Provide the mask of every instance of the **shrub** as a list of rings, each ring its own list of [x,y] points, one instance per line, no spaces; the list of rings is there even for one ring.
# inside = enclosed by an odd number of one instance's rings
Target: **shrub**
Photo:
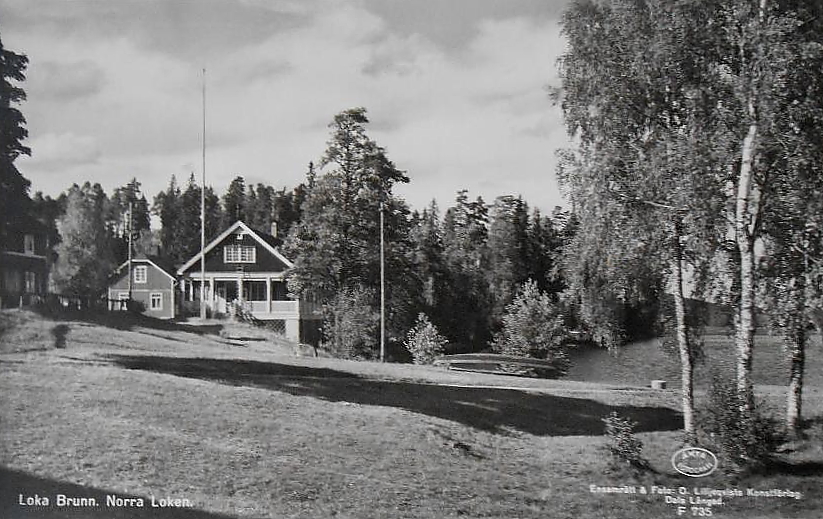
[[[379,315],[373,307],[374,298],[373,291],[360,287],[342,289],[330,303],[324,306],[323,340],[321,346],[337,357],[355,359],[366,359],[374,357],[378,346],[378,339]]]
[[[636,469],[646,470],[650,469],[649,462],[642,457],[642,442],[634,434],[634,428],[638,425],[630,420],[620,417],[616,412],[612,412],[609,416],[603,419],[608,439],[607,449],[611,457],[611,468],[618,469],[628,467]]]
[[[567,353],[569,334],[564,322],[564,317],[559,308],[547,293],[540,291],[536,283],[530,279],[521,288],[513,301],[506,307],[501,331],[495,336],[492,345],[494,350],[507,355],[544,359],[552,361],[560,372],[564,372],[570,367]]]
[[[438,330],[429,320],[425,314],[420,313],[414,326],[408,333],[404,344],[412,356],[415,364],[431,364],[437,356],[443,353],[448,342],[446,338],[439,334]]]
[[[708,443],[737,470],[746,470],[760,467],[773,455],[783,438],[777,421],[764,415],[756,406],[754,411],[750,413],[745,412],[742,399],[737,390],[736,381],[731,377],[714,374],[708,394],[708,400],[705,406],[699,410],[699,423]]]

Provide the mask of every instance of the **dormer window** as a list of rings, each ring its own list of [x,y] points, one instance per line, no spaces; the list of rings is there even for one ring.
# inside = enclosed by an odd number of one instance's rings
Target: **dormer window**
[[[35,255],[35,236],[31,234],[24,234],[24,253],[28,255]]]
[[[224,263],[256,263],[256,248],[252,246],[235,244],[225,245],[223,250],[224,254]]]

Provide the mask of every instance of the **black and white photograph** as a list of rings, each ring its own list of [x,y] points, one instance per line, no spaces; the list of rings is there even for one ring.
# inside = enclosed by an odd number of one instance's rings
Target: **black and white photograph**
[[[675,519],[820,519],[823,510],[823,0],[0,0],[0,519],[332,519]]]

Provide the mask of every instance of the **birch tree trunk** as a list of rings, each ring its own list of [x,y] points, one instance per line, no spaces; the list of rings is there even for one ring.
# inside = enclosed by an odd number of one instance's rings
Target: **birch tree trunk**
[[[789,433],[796,436],[799,431],[802,413],[802,393],[805,362],[805,356],[806,332],[804,326],[799,326],[797,332],[796,336],[789,346],[790,375],[789,380],[789,386],[787,396],[786,419],[786,427]]]
[[[802,396],[805,361],[805,349],[808,338],[806,328],[808,321],[807,304],[809,300],[807,290],[811,286],[809,268],[808,249],[809,243],[808,238],[804,236],[804,247],[803,270],[802,275],[798,276],[796,289],[797,299],[797,307],[800,314],[799,318],[793,321],[794,329],[787,351],[789,363],[789,385],[787,395],[786,418],[786,428],[790,435],[797,436],[800,429],[802,414]]]
[[[754,408],[753,386],[751,376],[755,325],[755,276],[754,231],[759,200],[759,190],[755,184],[753,167],[756,150],[756,140],[758,133],[758,125],[755,119],[754,101],[750,100],[749,109],[752,120],[742,146],[742,158],[738,176],[736,204],[735,225],[736,241],[740,257],[739,280],[740,297],[739,301],[736,336],[737,368],[737,387],[744,416],[748,416]]]
[[[675,223],[675,234],[674,245],[675,253],[673,269],[674,281],[674,297],[677,341],[681,364],[681,390],[682,408],[684,424],[685,443],[692,443],[696,440],[694,412],[693,377],[693,356],[687,327],[685,301],[683,289],[683,258],[681,238],[681,225],[679,221]]]

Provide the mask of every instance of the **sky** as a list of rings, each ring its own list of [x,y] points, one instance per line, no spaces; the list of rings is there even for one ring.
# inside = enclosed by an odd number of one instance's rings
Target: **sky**
[[[552,105],[546,88],[558,85],[556,60],[566,46],[557,23],[566,1],[547,0],[0,0],[0,36],[6,48],[30,57],[24,88],[29,98],[20,107],[26,118],[32,156],[18,158],[17,167],[32,183],[32,190],[55,196],[74,183],[99,182],[108,193],[136,176],[149,200],[166,187],[173,174],[183,184],[193,172],[199,181],[202,166],[203,68],[206,88],[206,182],[222,194],[233,177],[241,175],[247,182],[292,188],[304,179],[308,163],[323,156],[333,115],[353,107],[366,107],[369,118],[368,133],[412,180],[395,191],[418,210],[435,198],[441,209],[452,205],[457,190],[466,189],[489,202],[503,194],[522,195],[529,205],[547,211],[565,203],[555,180],[555,150],[570,146],[558,107]]]

